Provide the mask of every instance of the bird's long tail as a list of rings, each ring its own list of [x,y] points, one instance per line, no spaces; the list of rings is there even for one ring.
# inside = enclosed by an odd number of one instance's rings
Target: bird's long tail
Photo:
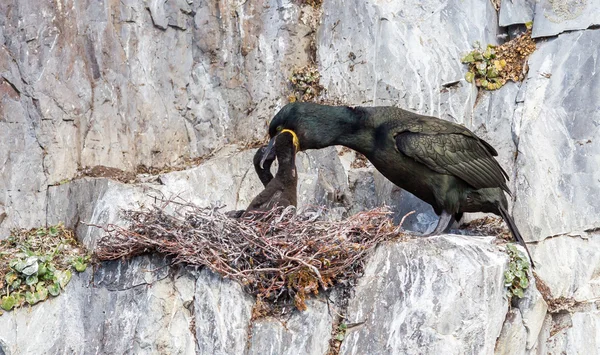
[[[516,225],[512,217],[508,211],[504,207],[500,205],[498,208],[502,217],[507,224],[512,234],[516,241],[524,247],[529,257],[532,267],[535,268],[535,264],[527,246]]]

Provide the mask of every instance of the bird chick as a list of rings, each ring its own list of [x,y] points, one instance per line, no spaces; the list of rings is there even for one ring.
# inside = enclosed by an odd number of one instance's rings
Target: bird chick
[[[253,199],[243,216],[248,216],[251,211],[267,211],[277,206],[282,207],[292,206],[297,206],[297,173],[295,165],[296,144],[297,140],[293,132],[288,131],[280,133],[274,141],[274,147],[275,155],[279,164],[277,173],[267,184],[262,192]],[[259,177],[263,183],[269,179],[270,172],[268,171],[272,161],[269,156],[264,156],[267,148],[259,150],[262,156],[260,159],[256,159],[259,154],[255,155],[255,168]],[[266,153],[268,154],[271,150],[270,148]],[[263,164],[268,161],[268,165]]]

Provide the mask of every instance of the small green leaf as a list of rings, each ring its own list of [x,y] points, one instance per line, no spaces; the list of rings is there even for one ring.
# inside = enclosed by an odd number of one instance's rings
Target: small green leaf
[[[50,236],[57,236],[58,234],[58,230],[56,226],[53,226],[49,227],[49,232]]]
[[[56,282],[51,285],[47,286],[47,288],[49,292],[52,296],[58,296],[60,293],[60,286],[58,282]]]
[[[11,285],[11,286],[13,289],[17,289],[21,284],[22,283],[22,279],[19,278],[15,280]]]
[[[345,335],[341,333],[339,333],[338,335],[337,333],[336,340],[337,340],[341,342],[342,341],[345,339]]]
[[[16,303],[16,300],[14,296],[3,296],[1,300],[1,302],[0,307],[6,311],[8,311],[12,310]]]
[[[38,290],[37,289],[36,296],[37,298],[42,301],[47,299],[49,291],[44,287]]]
[[[5,279],[7,284],[11,284],[16,280],[18,279],[18,275],[15,273],[11,271],[6,274]]]
[[[79,272],[83,272],[85,271],[87,267],[87,263],[83,263],[80,261],[75,261],[73,264],[74,268]]]
[[[528,281],[527,277],[522,277],[524,278],[520,278],[519,283],[522,289],[524,289],[528,288],[529,284],[529,279]]]
[[[515,288],[513,291],[514,295],[518,297],[519,298],[523,298],[524,294],[523,289],[519,288]]]
[[[24,295],[19,292],[15,292],[11,295],[13,295],[16,301],[16,306],[21,306],[25,303],[25,299]]]
[[[57,280],[63,290],[66,286],[69,282],[72,276],[72,274],[70,270],[62,271],[58,270],[54,273],[57,278]]]
[[[486,74],[488,78],[494,78],[498,77],[498,71],[494,68],[496,67],[489,67]]]
[[[26,266],[25,260],[17,260],[14,263],[15,259],[8,264],[12,267],[11,268],[18,272],[22,272],[22,271]]]
[[[47,264],[45,263],[41,263],[43,264],[39,264],[39,266],[37,274],[39,276],[44,276],[48,271]]]
[[[518,252],[518,249],[512,244],[507,244],[507,246],[506,246],[508,250],[513,252],[516,253]]]
[[[531,29],[533,25],[533,21],[530,21],[525,23],[527,29]]]
[[[25,299],[28,304],[33,305],[40,301],[41,300],[37,297],[37,293],[33,293],[29,291],[27,291],[25,295]]]
[[[347,324],[345,323],[341,323],[338,328],[339,328],[339,330],[343,331],[347,330]]]
[[[465,80],[470,83],[472,83],[475,76],[476,75],[472,72],[468,71],[465,75]]]
[[[44,280],[55,280],[56,278],[53,272],[48,272],[46,273],[42,276],[43,281]]]
[[[520,270],[515,271],[514,274],[516,278],[520,279],[524,277],[526,277],[526,275],[523,271],[523,270],[518,269]]]
[[[471,63],[475,61],[474,56],[474,52],[475,51],[471,52],[462,58],[461,61],[463,63]]]
[[[38,228],[36,232],[36,233],[38,236],[42,236],[46,235],[46,229],[44,228]]]
[[[31,275],[26,278],[25,283],[30,286],[32,286],[38,283],[38,279],[37,275]]]

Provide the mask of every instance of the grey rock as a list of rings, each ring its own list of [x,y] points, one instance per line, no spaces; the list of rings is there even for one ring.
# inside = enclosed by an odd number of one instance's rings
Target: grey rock
[[[404,354],[437,353],[457,354],[468,353],[488,354],[493,352],[495,340],[499,335],[507,312],[506,292],[503,286],[502,277],[507,258],[491,243],[492,238],[479,238],[456,236],[441,236],[439,237],[417,238],[404,242],[379,247],[367,266],[348,307],[348,323],[366,322],[361,326],[350,329],[342,345],[341,354]]]
[[[245,354],[249,355],[253,354],[260,355],[275,355],[316,354],[326,354],[329,346],[330,335],[332,330],[332,319],[328,309],[327,303],[321,299],[307,301],[307,310],[302,312],[295,311],[292,316],[283,323],[281,320],[269,318],[256,320],[252,325],[252,330],[250,346],[248,350]]]
[[[600,313],[596,306],[592,306],[588,310],[580,312],[563,312],[555,314],[549,314],[544,323],[544,334],[542,335],[537,348],[537,353],[546,354],[581,354],[598,353],[600,350],[600,342],[597,337],[593,335],[600,329]]]
[[[549,290],[550,294],[545,296],[554,299],[562,297],[566,299],[571,299],[577,302],[590,302],[596,300],[600,297],[599,277],[600,273],[600,232],[587,232],[573,233],[566,235],[558,235],[540,242],[532,251],[536,264],[536,272],[538,276],[545,284]]]
[[[496,342],[494,353],[496,355],[522,355],[527,354],[526,348],[527,334],[521,318],[521,314],[518,309],[510,309],[508,312],[500,334]]]
[[[333,0],[324,2],[321,29],[318,34],[318,49],[322,81],[331,97],[338,98],[349,104],[373,106],[382,105],[395,105],[424,114],[431,115],[462,123],[470,116],[477,93],[473,86],[464,81],[464,67],[459,58],[471,50],[474,41],[496,44],[497,13],[490,1],[421,1],[413,6],[398,2],[352,1]],[[466,17],[470,20],[468,26],[461,25]],[[450,82],[458,82],[446,88],[442,85]]]
[[[536,4],[536,0],[502,0],[499,13],[499,25],[503,27],[518,24],[524,24],[528,22],[533,21]]]
[[[374,173],[375,189],[377,198],[377,205],[389,205],[394,213],[394,222],[399,224],[404,216],[408,216],[402,225],[404,229],[421,233],[425,233],[433,230],[438,221],[438,217],[431,206],[408,192],[399,188],[388,180],[380,172],[376,171]],[[414,211],[414,213],[408,214]]]
[[[508,174],[510,178],[509,187],[514,191],[514,180],[515,171],[514,167],[518,141],[518,137],[514,132],[513,122],[519,119],[517,109],[520,104],[515,100],[521,88],[519,84],[509,81],[500,90],[494,91],[483,91],[479,93],[479,98],[474,108],[472,119],[467,125],[474,133],[492,145],[498,152],[496,159]]]
[[[234,354],[243,354],[248,340],[251,315],[254,302],[253,298],[244,293],[240,285],[232,281],[223,280],[217,275],[205,269],[200,274],[196,282],[196,292],[194,300],[194,309],[196,329],[197,349],[200,354],[213,354],[217,355]]]
[[[554,39],[538,43],[538,47],[529,60],[529,70],[519,138],[515,195],[515,220],[526,240],[540,240],[550,236],[600,226],[600,200],[594,197],[600,193],[600,172],[597,157],[600,152],[600,109],[600,76],[588,74],[600,70],[600,61],[595,60],[600,39],[600,31],[587,30],[563,34]]]
[[[313,206],[325,206],[329,208],[333,208],[346,205],[348,192],[348,178],[338,156],[338,151],[333,147],[319,150],[313,150],[303,153],[298,153],[296,165],[298,172],[298,207],[300,210]]]
[[[0,343],[7,354],[73,353],[84,354],[102,354],[106,353],[137,354],[169,353],[176,354],[194,354],[194,335],[188,330],[192,316],[183,305],[193,299],[194,279],[184,273],[152,283],[152,288],[146,284],[118,290],[111,290],[95,284],[90,267],[86,272],[74,276],[61,295],[36,305],[32,313],[26,308],[6,313],[0,317]],[[99,269],[98,273],[112,273],[116,270],[105,270]]]
[[[33,227],[44,223],[46,187],[74,177],[78,169],[100,165],[134,171],[138,165],[161,167],[180,163],[186,159],[208,155],[229,142],[248,143],[264,137],[265,123],[282,104],[288,90],[287,79],[293,67],[305,65],[312,56],[308,50],[311,40],[307,34],[315,30],[316,21],[305,21],[308,13],[315,18],[315,10],[307,6],[302,12],[297,2],[272,0],[259,4],[251,3],[169,0],[76,3],[71,5],[27,1],[1,2],[0,21],[2,47],[0,51],[0,101],[0,163],[7,167],[0,172],[1,204],[5,207],[6,217],[0,228],[1,239],[13,227]]]
[[[519,316],[526,331],[526,345],[519,347],[522,349],[530,350],[535,346],[542,328],[544,320],[547,314],[548,306],[542,295],[536,286],[536,280],[530,273],[530,286],[525,290],[523,298],[517,300]]]
[[[600,1],[596,0],[538,0],[535,9],[535,15],[532,36],[534,38],[552,36],[559,34],[565,31],[586,29],[594,25],[600,25]]]

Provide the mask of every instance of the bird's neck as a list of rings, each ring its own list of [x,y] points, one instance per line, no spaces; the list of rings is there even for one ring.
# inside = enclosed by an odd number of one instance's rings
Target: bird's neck
[[[286,153],[287,154],[281,154],[277,155],[279,167],[275,177],[286,184],[297,181],[297,175],[295,163],[295,154],[291,153],[290,154]]]
[[[342,145],[367,155],[373,147],[374,131],[371,120],[363,109],[359,108],[352,108],[346,107],[344,108],[336,108],[335,115],[332,115],[336,124],[332,125],[332,130],[335,134],[335,138],[333,144],[338,145]]]
[[[369,120],[362,109],[343,106],[319,106],[319,110],[311,112],[315,118],[315,122],[318,122],[318,127],[314,127],[312,134],[312,145],[307,149],[318,149],[334,145],[342,145],[358,151],[362,153],[369,148],[369,144],[372,140],[373,134]]]

